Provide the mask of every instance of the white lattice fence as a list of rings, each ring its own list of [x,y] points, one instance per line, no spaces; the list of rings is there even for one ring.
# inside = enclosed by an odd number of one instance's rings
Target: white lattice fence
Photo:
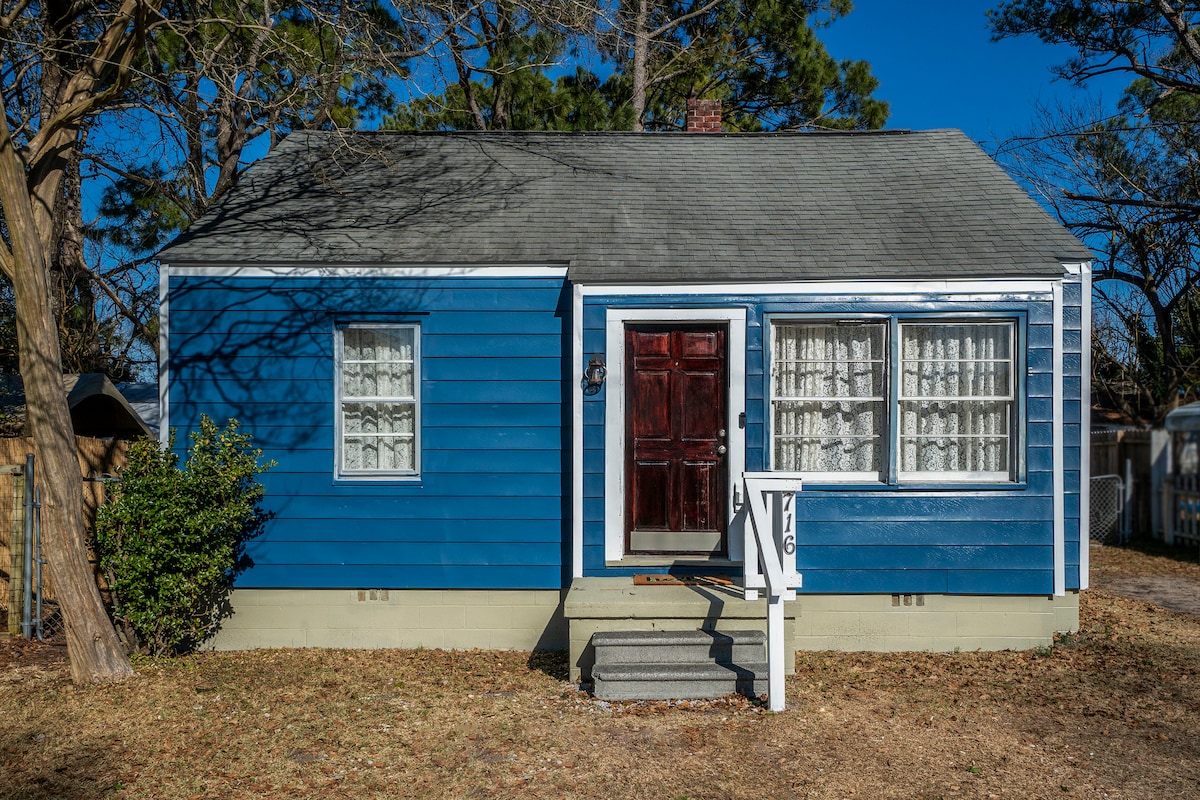
[[[1168,527],[1166,539],[1168,544],[1181,540],[1200,544],[1200,476],[1194,474],[1174,475],[1168,487],[1167,498],[1168,502],[1166,523]]]

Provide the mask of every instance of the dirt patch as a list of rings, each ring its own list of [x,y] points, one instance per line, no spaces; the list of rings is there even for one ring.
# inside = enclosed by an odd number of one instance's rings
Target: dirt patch
[[[1133,599],[1140,600],[1172,610],[1200,616],[1200,582],[1189,578],[1165,576],[1146,576],[1148,577],[1110,579],[1103,582],[1102,587],[1117,594]]]
[[[0,670],[13,667],[67,668],[67,653],[64,639],[44,643],[34,639],[27,640],[19,637],[0,636]]]
[[[1200,566],[1194,549],[1169,548],[1159,545],[1147,545],[1135,548],[1118,548],[1092,545],[1093,586],[1124,596],[1187,614],[1200,615]]]

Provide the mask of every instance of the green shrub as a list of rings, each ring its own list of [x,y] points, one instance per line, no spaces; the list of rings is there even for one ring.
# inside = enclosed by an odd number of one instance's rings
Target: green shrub
[[[216,631],[222,619],[231,613],[228,600],[235,576],[248,565],[244,543],[262,531],[266,518],[259,505],[264,491],[255,478],[275,463],[259,464],[262,452],[252,448],[249,435],[238,432],[238,422],[231,419],[224,430],[203,415],[199,431],[192,432],[185,467],[179,468],[173,430],[166,448],[147,438],[131,444],[127,464],[120,474],[120,481],[110,484],[108,501],[98,510],[95,534],[96,554],[111,591],[113,619],[132,644],[150,655],[176,654],[193,649]]]

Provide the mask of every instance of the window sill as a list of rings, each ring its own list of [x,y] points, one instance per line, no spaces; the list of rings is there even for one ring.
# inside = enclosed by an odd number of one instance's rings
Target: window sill
[[[804,482],[803,492],[853,492],[857,491],[878,492],[986,492],[1025,491],[1028,487],[1027,482],[980,482],[976,481],[923,483],[909,482],[895,484],[873,483],[836,483],[825,481]]]
[[[333,485],[350,487],[359,486],[417,486],[422,485],[422,475],[334,475],[333,480]]]

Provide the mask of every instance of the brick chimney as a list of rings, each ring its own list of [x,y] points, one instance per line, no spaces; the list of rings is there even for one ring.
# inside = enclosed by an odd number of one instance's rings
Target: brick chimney
[[[685,130],[689,133],[719,133],[722,129],[722,104],[720,99],[704,99],[690,98],[687,100],[686,123]]]

